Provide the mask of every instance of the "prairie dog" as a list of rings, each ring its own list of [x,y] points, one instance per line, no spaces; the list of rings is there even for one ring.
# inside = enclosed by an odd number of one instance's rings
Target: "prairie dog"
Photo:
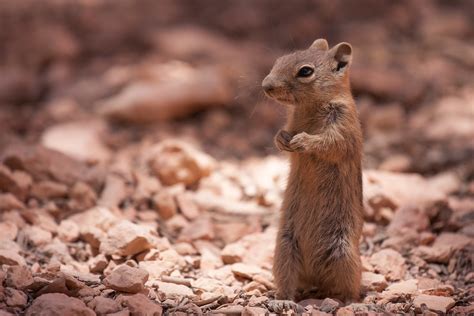
[[[363,222],[362,181],[361,163],[362,155],[362,134],[358,115],[350,89],[349,70],[352,59],[352,46],[346,42],[340,43],[329,49],[326,39],[317,39],[309,48],[278,58],[269,74],[261,84],[267,96],[287,106],[288,110],[287,125],[275,135],[275,145],[279,150],[289,152],[291,168],[282,206],[274,260],[273,272],[279,299],[293,299],[306,296],[337,298],[343,300],[358,299],[360,294],[361,267],[359,245]]]

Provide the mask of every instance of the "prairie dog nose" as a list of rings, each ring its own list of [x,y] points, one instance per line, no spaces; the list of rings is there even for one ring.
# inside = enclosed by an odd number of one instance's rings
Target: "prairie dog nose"
[[[275,87],[274,85],[271,81],[271,79],[267,76],[262,82],[262,87],[264,91],[268,93],[269,92],[273,91]]]

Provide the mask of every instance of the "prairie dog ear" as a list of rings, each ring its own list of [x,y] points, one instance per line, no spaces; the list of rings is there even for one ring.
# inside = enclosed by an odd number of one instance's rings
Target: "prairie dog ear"
[[[330,51],[330,55],[337,63],[336,71],[340,71],[342,69],[346,69],[347,67],[350,63],[352,59],[352,47],[349,43],[343,42],[334,46]]]
[[[315,40],[310,47],[310,48],[314,48],[316,49],[325,51],[329,49],[329,47],[328,42],[324,39],[320,38]]]

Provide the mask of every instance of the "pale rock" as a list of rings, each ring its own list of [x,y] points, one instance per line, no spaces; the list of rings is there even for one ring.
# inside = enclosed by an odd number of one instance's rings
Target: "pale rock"
[[[57,151],[49,149],[39,145],[34,146],[27,144],[15,144],[6,148],[0,158],[10,169],[15,170],[19,169],[27,172],[36,180],[51,180],[71,186],[78,181],[86,182],[96,189],[101,186],[103,179],[103,170],[99,167],[91,167],[86,164],[76,160]]]
[[[162,307],[148,299],[144,294],[138,293],[140,294],[128,295],[120,295],[116,300],[121,306],[126,308],[130,311],[130,315],[158,316],[162,316]]]
[[[202,109],[212,106],[225,104],[232,100],[232,95],[227,75],[220,68],[207,66],[196,68],[182,62],[173,61],[168,63],[153,65],[147,69],[148,76],[144,78],[137,78],[123,89],[116,95],[105,100],[98,105],[100,113],[111,119],[136,123],[149,123],[180,118]]]
[[[25,266],[16,265],[8,267],[7,272],[6,280],[5,282],[6,286],[22,290],[26,289],[32,285],[34,280],[31,271]]]
[[[228,215],[233,215],[242,216],[246,215],[251,216],[260,216],[269,214],[268,208],[263,207],[252,201],[240,201],[230,200],[222,196],[217,195],[213,193],[204,191],[198,191],[193,194],[189,194],[193,199],[198,206],[200,210],[205,210],[217,213],[220,213]]]
[[[80,228],[74,221],[66,219],[61,221],[60,225],[58,227],[57,233],[59,239],[65,242],[72,242],[76,241],[79,237],[80,233]]]
[[[170,248],[171,249],[167,249],[160,252],[160,259],[164,261],[174,265],[177,268],[183,268],[185,265],[185,261],[174,249]]]
[[[421,232],[419,235],[419,244],[422,245],[427,245],[432,244],[436,237],[433,233],[429,232]]]
[[[253,307],[254,306],[259,306],[264,304],[268,302],[269,300],[270,299],[266,296],[262,296],[258,297],[252,296],[249,300],[249,306]],[[301,302],[297,302],[301,305],[302,305]]]
[[[45,180],[33,184],[30,194],[32,196],[42,200],[45,200],[59,198],[65,198],[68,194],[68,189],[66,185],[53,181]]]
[[[124,220],[111,228],[107,233],[107,237],[100,243],[100,251],[105,254],[125,256],[137,254],[145,250],[153,248],[154,241],[155,237],[152,234],[151,230],[143,226],[138,225],[128,221]]]
[[[106,315],[118,312],[121,310],[121,306],[115,301],[112,299],[100,296],[97,296],[94,298],[87,304],[89,308],[93,309],[97,315],[102,316],[102,315]]]
[[[262,273],[262,269],[260,267],[253,265],[241,263],[236,263],[231,266],[232,270],[232,271],[236,276],[248,279],[252,279],[254,275]]]
[[[268,311],[265,308],[257,307],[246,306],[242,312],[241,316],[258,316],[267,315]]]
[[[182,215],[187,219],[191,221],[196,219],[200,216],[199,210],[197,206],[192,199],[192,198],[185,194],[180,194],[176,196],[176,199],[177,205]]]
[[[423,294],[416,297],[413,301],[413,303],[416,309],[421,310],[422,305],[426,305],[428,309],[436,312],[445,314],[450,308],[454,306],[455,302],[454,298],[441,296],[427,295]]]
[[[439,173],[434,176],[429,178],[430,186],[434,187],[447,194],[451,194],[456,192],[461,188],[462,184],[460,177],[454,172],[449,171]]]
[[[231,200],[240,200],[244,198],[243,192],[239,185],[235,180],[224,174],[226,170],[219,168],[219,172],[212,173],[210,176],[203,179],[202,180],[199,185],[199,191],[208,191],[216,195],[222,196],[227,198]]]
[[[364,222],[363,226],[363,230],[362,232],[363,236],[368,237],[374,237],[376,233],[377,227],[377,225],[373,223]]]
[[[108,264],[108,261],[104,254],[98,254],[97,256],[90,258],[88,263],[89,265],[89,269],[91,273],[101,273],[104,271]]]
[[[198,251],[201,255],[200,262],[200,269],[203,271],[215,270],[217,268],[222,267],[223,263],[220,256],[220,249],[208,241],[199,240],[194,242],[194,245]]]
[[[442,98],[437,102],[428,108],[419,109],[415,114],[410,117],[409,125],[419,133],[423,133],[424,137],[432,141],[452,142],[455,141],[467,142],[472,139],[474,132],[474,128],[472,122],[474,118],[474,114],[472,110],[473,106],[473,95],[471,90],[464,90],[458,94]],[[426,126],[431,126],[427,130]]]
[[[19,253],[22,249],[19,244],[14,241],[6,239],[0,241],[0,250],[9,250],[14,252]]]
[[[207,292],[212,293],[216,295],[223,294],[224,292],[223,288],[225,285],[225,283],[215,278],[209,277],[200,277],[195,280],[191,281],[192,286],[196,291],[196,293],[205,292]]]
[[[215,167],[216,163],[213,158],[202,152],[196,149],[191,145],[182,141],[176,140],[166,140],[154,146],[149,152],[149,164],[155,175],[159,177],[160,181],[166,185],[171,185],[179,183],[190,185],[197,183],[202,178],[208,176]]]
[[[455,251],[461,250],[463,248],[469,245],[470,245],[474,244],[474,239],[463,235],[461,234],[446,232],[444,232],[437,237],[433,245],[433,247],[438,247],[449,246]]]
[[[100,139],[100,134],[104,132],[106,128],[105,123],[99,120],[88,120],[86,121],[81,121],[62,123],[48,128],[41,136],[41,143],[46,147],[52,149],[79,160],[92,163],[99,162],[103,162],[108,160],[110,156],[110,152]]]
[[[161,276],[166,275],[167,275],[173,271],[175,267],[175,265],[169,262],[168,262],[161,260],[156,260],[152,261],[143,261],[139,262],[139,268],[144,270],[148,272],[150,280],[157,280],[161,279]]]
[[[273,261],[273,254],[275,245],[276,235],[276,229],[272,227],[271,228],[267,228],[264,232],[251,234],[244,237],[240,240],[232,244],[227,245],[226,247],[232,247],[228,245],[241,245],[234,247],[238,247],[242,246],[246,250],[242,257],[241,263],[256,265],[262,267],[262,268],[271,269]],[[236,255],[240,255],[239,251]]]
[[[441,284],[434,287],[426,289],[423,289],[421,292],[424,294],[439,296],[444,296],[448,297],[452,296],[455,292],[455,290],[453,286],[448,284]]]
[[[26,224],[26,222],[19,210],[14,210],[10,211],[7,211],[0,213],[0,222],[10,222],[14,223],[17,227],[18,228],[23,228]]]
[[[262,284],[258,282],[254,281],[251,281],[243,286],[242,288],[245,292],[249,293],[251,292],[258,291],[261,295],[261,293],[266,292],[266,287]]]
[[[69,195],[71,199],[69,202],[70,207],[75,210],[81,211],[89,209],[95,205],[97,200],[97,194],[87,183],[83,182],[76,182],[70,191]]]
[[[461,234],[445,232],[436,238],[432,246],[420,246],[414,249],[414,253],[420,257],[428,262],[441,263],[448,263],[454,253],[464,248],[465,247],[474,243],[473,238],[468,237]]]
[[[195,255],[198,253],[196,249],[194,248],[192,244],[185,242],[178,242],[173,245],[173,247],[176,251],[179,254],[183,256],[186,255]]]
[[[378,169],[385,171],[396,172],[407,172],[410,168],[412,164],[412,161],[410,157],[406,155],[402,154],[396,154],[391,156],[390,156],[382,162]]]
[[[193,222],[182,230],[179,239],[181,241],[188,242],[201,239],[208,240],[212,240],[215,236],[213,224],[210,218],[206,217],[201,217]]]
[[[417,292],[418,288],[418,280],[414,279],[408,279],[410,280],[401,281],[394,283],[387,287],[383,294],[385,295],[398,294],[414,294]]]
[[[21,214],[26,221],[33,226],[36,226],[40,228],[53,234],[57,233],[58,225],[54,217],[47,210],[41,209],[38,210],[34,209],[29,209],[22,212]]]
[[[221,223],[217,223],[214,225],[216,234],[216,239],[222,240],[225,244],[229,244],[234,242],[249,234],[261,232],[261,226],[260,221],[256,218],[252,218],[247,221],[237,222]]]
[[[221,253],[221,257],[223,262],[226,264],[231,264],[239,262],[242,262],[243,258],[247,251],[245,247],[240,243],[232,243],[234,244],[229,244],[225,246]]]
[[[42,249],[45,254],[57,259],[62,262],[72,265],[73,264],[80,264],[76,262],[75,262],[71,256],[68,248],[66,244],[65,244],[57,238],[54,238],[51,242],[43,246]]]
[[[0,264],[4,264],[12,266],[16,265],[20,265],[22,266],[26,265],[25,259],[16,252],[16,251],[4,249],[0,249]]]
[[[411,205],[405,205],[396,211],[392,220],[387,228],[387,233],[390,235],[397,235],[403,233],[405,230],[410,229],[420,232],[426,230],[430,225],[430,221],[428,216],[426,212],[419,208]]]
[[[183,229],[187,228],[190,224],[181,214],[177,214],[168,220],[167,219],[166,225],[170,231],[174,233],[175,234],[179,234]]]
[[[346,306],[338,309],[335,314],[337,316],[355,316],[355,314],[351,306]]]
[[[384,275],[388,280],[393,281],[399,280],[403,278],[405,274],[406,270],[405,259],[397,251],[390,249],[383,249],[373,254],[370,258],[370,262],[374,267],[375,271],[380,273]]]
[[[52,236],[51,232],[45,230],[39,227],[35,226],[27,226],[22,229],[20,233],[22,234],[31,245],[38,246],[45,245],[51,242],[52,240]]]
[[[436,185],[430,185],[429,181],[417,174],[408,174],[394,173],[385,171],[367,170],[364,173],[364,199],[373,207],[377,208],[384,207],[388,207],[392,209],[406,205],[416,205],[422,209],[437,202],[446,200],[446,192],[441,191]],[[377,202],[373,199],[378,199],[381,201]]]
[[[232,285],[235,280],[235,277],[232,271],[232,269],[231,265],[226,265],[214,270],[207,271],[205,274],[206,277],[212,278],[220,281],[227,285]]]
[[[135,183],[136,183],[134,191],[132,197],[136,202],[137,204],[146,203],[148,204],[149,198],[159,191],[162,187],[162,186],[158,179],[147,172],[140,170],[136,170],[133,172]]]
[[[5,301],[8,306],[13,307],[23,307],[27,304],[28,298],[26,294],[21,291],[8,287],[6,287],[4,291],[5,291],[6,298]]]
[[[9,192],[16,196],[20,200],[24,200],[27,194],[32,182],[31,176],[24,172],[20,171],[12,171],[7,167],[1,164],[0,165],[0,191]]]
[[[19,210],[24,209],[25,205],[14,196],[13,194],[9,193],[0,193],[0,211]]]
[[[126,198],[127,194],[127,188],[125,180],[121,176],[113,174],[109,174],[106,178],[104,188],[101,194],[99,200],[97,204],[109,208],[118,207],[121,202]]]
[[[15,240],[18,233],[18,228],[16,224],[12,222],[8,221],[3,221],[5,222],[0,222],[0,240],[11,240],[11,241]]]
[[[135,256],[135,260],[138,262],[143,261],[151,261],[156,260],[160,258],[160,251],[157,249],[149,249],[140,253]]]
[[[104,279],[104,285],[108,287],[117,291],[131,293],[136,293],[140,292],[144,289],[144,285],[147,280],[149,276],[148,272],[142,269],[134,268],[127,265],[122,265],[111,271],[113,272]]]
[[[126,309],[123,309],[117,312],[113,313],[106,314],[108,315],[106,316],[131,316],[130,311],[128,308],[124,308]]]
[[[185,297],[191,298],[195,296],[191,288],[188,287],[184,285],[165,282],[158,281],[155,283],[158,287],[158,292],[159,292],[163,293],[166,297],[167,298],[172,298],[170,299]]]
[[[174,197],[171,193],[166,190],[162,190],[155,194],[152,199],[153,204],[160,217],[165,220],[172,218],[177,212],[177,207],[176,202]]]
[[[106,237],[106,233],[98,228],[91,226],[84,226],[82,227],[81,228],[80,235],[80,239],[81,239],[86,242],[93,248],[97,250],[100,246],[101,240],[104,240]]]
[[[383,275],[370,272],[362,272],[362,277],[361,281],[362,289],[364,292],[371,291],[377,291],[379,292],[384,290],[388,285],[387,281]]]
[[[404,249],[411,249],[418,241],[420,234],[414,230],[410,228],[404,228],[396,233],[390,233],[389,238],[385,239],[382,243],[381,248],[391,248],[399,252],[403,252]]]
[[[49,294],[44,294],[35,299],[30,307],[26,310],[26,316],[61,316],[65,315],[72,316],[94,316],[95,314],[92,310],[85,305],[80,299],[73,298],[61,293],[47,293]]]
[[[451,246],[439,246],[435,247],[429,246],[420,246],[414,249],[413,253],[418,256],[424,260],[428,262],[435,263],[448,263],[452,256],[453,252]]]
[[[420,291],[424,291],[424,290],[436,288],[441,285],[441,281],[436,279],[428,278],[420,277],[422,278],[417,278],[418,282],[418,288]]]
[[[369,258],[365,256],[361,256],[361,261],[362,271],[373,272],[374,272],[374,268],[370,262],[370,258]]]
[[[94,227],[99,229],[103,231],[107,231],[114,225],[120,221],[120,220],[110,209],[105,207],[97,206],[78,214],[69,217],[69,220],[74,221],[81,229],[81,235],[82,233],[82,227]]]

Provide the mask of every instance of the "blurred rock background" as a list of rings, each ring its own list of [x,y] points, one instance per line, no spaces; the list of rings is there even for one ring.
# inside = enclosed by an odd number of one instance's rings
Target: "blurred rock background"
[[[284,122],[285,109],[264,97],[259,85],[276,58],[289,51],[306,48],[315,38],[326,37],[331,45],[348,40],[355,49],[351,80],[365,133],[365,225],[361,248],[365,270],[363,303],[346,306],[332,300],[303,302],[306,310],[323,313],[396,312],[472,313],[474,203],[474,2],[470,1],[283,1],[87,0],[0,1],[0,121],[0,309],[15,313],[55,310],[75,306],[77,313],[133,315],[141,311],[199,313],[222,308],[224,313],[264,314],[272,297],[271,261],[276,218],[287,170],[286,158],[274,149],[271,138]],[[130,274],[128,282],[117,277]]]

